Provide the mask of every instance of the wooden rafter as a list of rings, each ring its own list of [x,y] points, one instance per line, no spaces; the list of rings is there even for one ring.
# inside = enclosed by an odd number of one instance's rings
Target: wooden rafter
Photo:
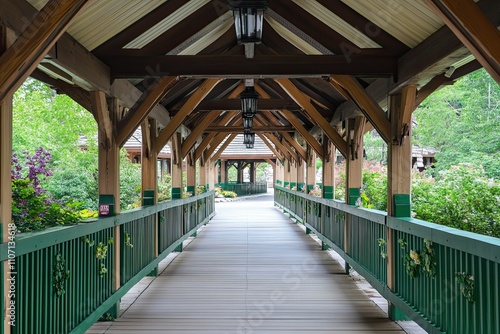
[[[170,138],[177,130],[182,123],[186,116],[190,114],[196,107],[206,96],[222,79],[209,79],[205,80],[191,96],[186,102],[176,115],[172,118],[165,128],[161,131],[157,139],[155,148],[158,153],[162,150],[165,145]]]
[[[123,146],[137,128],[159,102],[168,92],[173,87],[178,83],[178,77],[163,77],[158,80],[147,90],[143,94],[118,125],[119,132],[117,135],[117,142],[120,147]]]
[[[417,90],[415,85],[408,85],[403,88],[401,93],[400,102],[400,106],[396,115],[391,114],[391,121],[392,129],[391,133],[394,135],[391,142],[395,145],[402,145],[405,138],[409,136],[411,131],[411,116],[416,106],[415,102]],[[396,119],[392,119],[394,116]]]
[[[323,148],[319,143],[303,126],[300,121],[296,118],[294,114],[288,110],[281,110],[280,112],[292,125],[302,136],[315,152],[321,159],[323,156]]]
[[[298,157],[296,153],[289,147],[284,146],[278,139],[274,134],[262,134],[269,140],[274,144],[276,148],[277,148],[286,155],[288,159],[293,158],[296,162],[298,159]]]
[[[238,134],[234,134],[230,135],[215,154],[211,157],[212,161],[214,161],[218,160],[220,156],[231,142],[234,140],[237,135]]]
[[[304,160],[306,160],[306,150],[298,144],[298,143],[291,135],[286,132],[280,132],[280,134],[284,137],[282,138],[291,145],[302,158]]]
[[[217,148],[226,138],[226,134],[220,133],[214,137],[208,148],[206,148],[202,155],[203,156],[203,160],[205,161],[209,160]]]
[[[271,144],[265,136],[261,134],[257,134],[266,145],[274,154],[280,161],[281,159],[282,161],[283,157]]]
[[[481,64],[498,83],[500,83],[500,31],[490,22],[488,18],[472,0],[423,0],[445,23],[457,37],[469,50]]]
[[[52,0],[45,5],[40,12],[22,34],[7,51],[0,56],[0,101],[4,99],[9,93],[13,93],[33,71],[50,49],[67,29],[73,19],[89,0]]]
[[[193,147],[198,139],[212,122],[216,120],[219,116],[221,112],[220,110],[213,110],[207,114],[202,118],[201,122],[196,125],[196,126],[185,140],[182,145],[181,156],[185,157]]]
[[[355,78],[351,76],[341,75],[335,75],[330,77],[330,80],[334,80],[338,84],[344,88],[359,107],[365,116],[373,125],[382,138],[387,142],[391,141],[390,134],[390,123],[383,109],[367,94],[365,92],[363,88]]]
[[[218,133],[210,133],[205,136],[205,137],[195,151],[195,160],[197,160],[201,157],[202,157],[203,152],[209,144],[210,144],[217,134]],[[232,124],[236,121],[237,121],[235,118],[239,113],[240,112],[230,111],[226,114],[225,114],[221,121],[218,122],[218,125],[222,126],[226,126],[227,123]]]
[[[282,78],[274,79],[305,111],[316,123],[330,139],[339,150],[344,157],[348,156],[347,155],[347,144],[340,135],[329,123],[317,110],[311,103],[289,79]]]
[[[261,125],[252,127],[252,132],[258,133],[261,132],[291,132],[295,130],[293,127],[287,126],[277,126]],[[239,133],[244,133],[243,127],[239,126],[211,126],[206,128],[204,132],[210,132]]]

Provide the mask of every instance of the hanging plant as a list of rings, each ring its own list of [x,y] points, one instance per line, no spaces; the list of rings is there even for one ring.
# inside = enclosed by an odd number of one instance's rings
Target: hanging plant
[[[92,247],[94,245],[94,241],[92,239],[92,241],[87,237],[89,236],[83,236],[82,238],[82,242],[83,242],[89,245],[89,247]]]
[[[436,267],[435,252],[432,246],[432,242],[424,238],[425,248],[421,251],[411,250],[407,253],[403,257],[405,269],[410,278],[414,278],[418,276],[420,267],[427,277],[435,278],[436,273]],[[406,251],[407,246],[407,242],[403,239],[399,239],[398,242],[402,250]]]
[[[55,255],[55,259],[53,269],[53,285],[55,294],[59,298],[65,294],[65,290],[64,285],[65,281],[69,279],[70,271],[66,269],[65,261],[60,253]]]
[[[386,248],[387,244],[385,239],[381,238],[379,238],[378,240],[377,238],[379,249],[380,247],[380,256],[384,259],[388,258],[387,257],[387,250]]]
[[[112,245],[114,242],[113,236],[112,238],[111,236],[108,240],[107,244],[103,243],[104,242],[99,242],[96,249],[95,255],[98,260],[100,260],[100,269],[99,273],[102,278],[108,271],[104,263],[105,257],[106,259],[108,249],[108,245]]]
[[[461,293],[464,298],[470,302],[473,303],[475,299],[474,294],[474,279],[473,275],[468,274],[464,272],[456,272],[455,275]]]
[[[133,248],[133,244],[130,243],[131,239],[130,234],[128,232],[124,232],[124,242],[125,246],[132,248]]]

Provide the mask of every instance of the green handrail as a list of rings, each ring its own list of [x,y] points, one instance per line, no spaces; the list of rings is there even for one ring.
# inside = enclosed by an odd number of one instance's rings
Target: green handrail
[[[22,234],[16,237],[15,260],[16,277],[15,292],[15,307],[16,326],[11,327],[11,333],[83,333],[104,314],[114,307],[130,288],[145,276],[152,272],[163,259],[201,226],[209,221],[214,215],[214,190],[196,196],[123,212],[117,216],[90,220],[71,226],[50,228],[44,231]],[[114,242],[120,242],[120,267],[116,273]],[[0,244],[0,262],[8,261],[8,244]],[[116,290],[113,278],[116,274],[120,274],[120,286]],[[120,231],[119,241],[115,231]],[[1,289],[5,289],[3,281]]]
[[[313,231],[322,241],[341,255],[347,263],[365,278],[379,293],[396,307],[430,333],[500,333],[500,322],[497,317],[500,312],[500,239],[476,234],[411,218],[401,218],[389,217],[385,212],[358,208],[336,201],[319,198],[277,186],[275,186],[275,204],[305,225],[307,229]],[[387,285],[387,267],[389,263],[393,264],[394,287],[390,289]],[[390,247],[393,251],[387,252]]]

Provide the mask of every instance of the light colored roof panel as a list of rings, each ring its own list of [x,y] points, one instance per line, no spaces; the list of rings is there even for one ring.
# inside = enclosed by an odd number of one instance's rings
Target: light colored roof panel
[[[257,155],[261,155],[265,156],[274,155],[274,154],[256,133],[255,138],[254,149],[247,149],[243,141],[244,139],[243,134],[238,134],[231,143],[227,147],[222,154],[227,157],[233,155],[237,156],[246,155],[250,155],[254,156]],[[218,147],[216,151],[224,144],[222,142]]]
[[[356,45],[361,48],[379,48],[382,47],[335,14],[330,11],[325,7],[316,1],[311,1],[293,0],[297,5],[301,7],[312,15],[335,31],[354,43]]]
[[[197,10],[210,1],[211,0],[199,0],[195,1],[190,1],[186,4],[170,15],[158,23],[131,42],[124,46],[124,48],[133,49],[140,49],[171,28],[186,18],[195,11]]]
[[[274,30],[284,38],[290,43],[303,52],[308,55],[321,55],[322,52],[292,32],[287,28],[271,17],[266,15],[265,18],[266,20]]]
[[[80,42],[85,47],[90,51],[100,45],[140,19],[160,5],[168,0],[149,0],[145,1],[141,0],[109,0],[107,1],[91,1],[76,18],[68,29],[68,33]],[[39,10],[47,3],[47,0],[28,0],[33,6]]]
[[[368,1],[350,0],[341,0],[346,4],[408,46],[413,48],[438,29],[444,25],[440,18],[436,15],[424,4],[422,0],[414,0],[410,1],[404,0],[372,0]]]

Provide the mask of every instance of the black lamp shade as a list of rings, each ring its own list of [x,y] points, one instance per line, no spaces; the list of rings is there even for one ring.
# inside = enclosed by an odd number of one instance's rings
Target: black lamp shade
[[[243,117],[243,126],[245,131],[250,131],[252,129],[253,123],[253,118],[251,117]]]
[[[245,132],[244,135],[244,142],[242,143],[249,145],[247,144],[252,144],[253,146],[255,139],[255,133],[247,132]]]
[[[251,43],[259,44],[262,40],[262,35],[264,11],[268,8],[268,1],[242,0],[237,1],[229,1],[231,9],[233,12],[237,40],[238,44]]]
[[[242,110],[242,116],[245,117],[251,117],[255,116],[257,110],[258,102],[258,95],[255,91],[253,87],[246,87],[245,90],[240,95]]]

